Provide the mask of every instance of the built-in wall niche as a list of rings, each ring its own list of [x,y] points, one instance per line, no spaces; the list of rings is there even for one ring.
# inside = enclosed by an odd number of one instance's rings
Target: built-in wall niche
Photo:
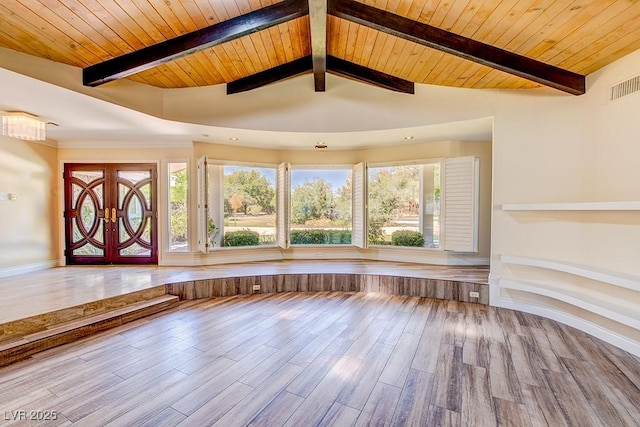
[[[640,276],[624,274],[568,262],[510,255],[501,255],[500,260],[510,271],[509,275],[498,280],[499,288],[508,293],[514,291],[530,295],[541,296],[596,315],[600,318],[640,331],[640,312],[639,308]],[[615,328],[600,338],[611,338],[619,344],[616,331],[620,328]],[[639,351],[637,343],[622,348],[632,351]],[[594,333],[593,329],[598,330],[598,326],[591,326],[589,332]]]
[[[638,235],[640,201],[601,201],[596,202],[538,203],[508,203],[502,205],[501,209],[519,223],[524,223],[537,233],[528,237],[539,243],[532,249],[527,246],[516,246],[520,251],[527,247],[530,254],[534,250],[541,254],[544,247],[551,250],[544,252],[555,259],[532,256],[523,256],[507,253],[500,257],[503,270],[502,277],[497,279],[501,305],[532,312],[558,320],[581,329],[635,354],[640,356],[640,341],[630,337],[640,337],[640,275],[636,275],[602,269],[595,266],[603,255],[623,269],[633,265],[633,248],[628,242]],[[569,255],[582,257],[583,263],[562,260],[562,246],[572,251],[578,247],[568,244],[572,238],[601,242],[596,251],[573,252]],[[553,230],[553,234],[541,232],[546,230]],[[539,241],[546,235],[547,240]]]

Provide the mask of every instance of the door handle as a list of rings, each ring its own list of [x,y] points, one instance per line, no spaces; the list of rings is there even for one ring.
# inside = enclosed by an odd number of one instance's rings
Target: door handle
[[[103,220],[106,222],[109,222],[109,218],[110,212],[108,208],[105,208],[104,216]]]
[[[114,224],[115,223],[117,219],[116,216],[116,208],[112,208],[111,211],[111,220]]]

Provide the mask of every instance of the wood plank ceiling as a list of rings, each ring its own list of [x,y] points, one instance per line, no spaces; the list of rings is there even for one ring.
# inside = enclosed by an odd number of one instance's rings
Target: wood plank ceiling
[[[358,0],[367,5],[532,59],[582,75],[587,75],[640,48],[640,0]],[[272,0],[3,0],[0,4],[0,46],[63,63],[85,68],[278,3]],[[326,52],[329,56],[358,66],[411,82],[471,88],[535,88],[539,83],[344,19],[329,14],[327,19]],[[311,55],[310,16],[305,15],[170,61],[126,77],[132,80],[163,88],[195,87],[235,82]]]

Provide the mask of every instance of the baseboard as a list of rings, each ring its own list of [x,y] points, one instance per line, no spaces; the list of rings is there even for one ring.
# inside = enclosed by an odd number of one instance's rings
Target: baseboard
[[[4,268],[0,269],[0,278],[3,278],[15,276],[53,268],[59,265],[59,261],[55,260],[30,264],[14,267]]]
[[[499,285],[500,277],[490,272],[488,279],[489,286],[490,290],[490,298],[489,305],[494,306],[498,306],[499,301],[500,297],[500,290]]]
[[[629,338],[602,327],[592,322],[570,314],[557,311],[549,308],[536,305],[519,303],[501,298],[496,298],[491,305],[529,313],[537,315],[557,321],[585,332],[634,355],[640,358],[640,343]]]

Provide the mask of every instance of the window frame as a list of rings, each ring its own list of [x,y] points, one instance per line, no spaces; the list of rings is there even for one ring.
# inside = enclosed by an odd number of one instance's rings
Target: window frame
[[[276,196],[278,192],[278,181],[277,177],[279,164],[256,162],[246,162],[230,160],[224,160],[213,158],[207,156],[206,167],[215,166],[222,167],[219,188],[221,200],[224,200],[224,166],[232,166],[250,168],[274,169],[275,174],[274,188]],[[278,235],[278,203],[276,200],[275,219],[274,225],[276,240],[274,244],[250,246],[230,246],[226,247],[221,244],[224,237],[224,208],[222,203],[222,210],[218,214],[222,219],[222,226],[219,237],[220,241],[220,245],[208,246],[207,253],[214,251],[243,250],[266,249],[271,249],[279,247],[277,239]],[[208,198],[211,193],[211,188],[214,183],[209,176],[209,172],[207,169],[208,185],[206,198],[208,206],[207,211],[210,218],[213,202]]]
[[[420,247],[400,246],[373,244],[368,240],[369,232],[369,170],[377,168],[406,166],[439,165],[440,169],[440,216],[439,221],[440,225],[439,236],[443,235],[444,213],[442,204],[443,196],[443,177],[444,165],[447,157],[436,157],[432,158],[425,158],[387,162],[373,162],[367,163],[365,178],[366,183],[365,190],[365,205],[366,221],[365,228],[366,247],[378,250],[409,250],[442,252],[446,251],[441,238],[438,247]],[[424,229],[423,223],[424,221],[424,191],[421,190],[423,186],[421,181],[419,184],[419,207],[420,205],[419,219],[420,229]]]
[[[288,248],[294,248],[298,249],[303,248],[353,248],[357,247],[353,241],[354,236],[353,221],[353,193],[352,196],[352,205],[351,236],[351,244],[291,244],[290,240],[290,236],[292,229],[292,205],[291,203],[293,191],[292,175],[294,170],[344,170],[349,171],[353,176],[353,168],[354,164],[307,164],[299,163],[297,164],[289,164],[288,173],[288,192],[287,196],[289,204],[287,211],[287,222]]]
[[[187,158],[181,159],[171,159],[165,160],[163,169],[166,177],[165,181],[166,185],[165,198],[166,196],[165,204],[166,214],[163,223],[164,232],[162,233],[166,243],[162,245],[166,253],[175,254],[179,254],[190,253],[193,249],[191,234],[193,227],[191,215],[192,209],[191,203],[193,191],[192,173],[191,166],[191,159]],[[172,232],[171,227],[171,177],[172,173],[170,169],[172,164],[176,164],[181,163],[186,164],[187,185],[186,194],[187,218],[187,242],[186,250],[172,250],[171,247]]]

